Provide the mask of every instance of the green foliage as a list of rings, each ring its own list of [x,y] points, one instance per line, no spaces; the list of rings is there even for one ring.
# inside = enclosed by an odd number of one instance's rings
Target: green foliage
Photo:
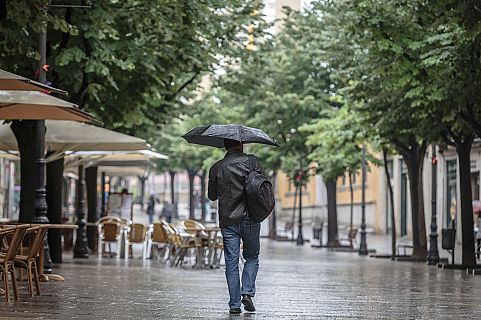
[[[323,117],[314,123],[303,127],[302,130],[313,133],[307,138],[307,145],[313,147],[313,152],[309,155],[309,159],[317,163],[317,171],[327,180],[333,180],[342,175],[347,171],[355,172],[361,167],[361,145],[365,140],[360,131],[356,130],[358,118],[352,115],[346,106],[345,107],[338,110],[332,109],[325,112]]]
[[[242,123],[242,113],[239,107],[230,104],[230,97],[224,92],[218,92],[214,89],[210,94],[206,94],[191,104],[183,115],[175,119],[169,124],[164,127],[155,141],[154,146],[162,152],[167,152],[169,155],[169,160],[165,162],[159,169],[177,170],[188,169],[199,171],[203,169],[208,170],[213,164],[224,156],[225,150],[211,147],[192,144],[188,144],[181,136],[186,133],[194,127],[203,126],[211,124]]]
[[[122,1],[106,0],[82,0],[81,4],[92,6],[88,9],[80,9],[48,7],[44,5],[57,2],[44,0],[26,1],[6,1],[6,14],[0,16],[0,33],[5,36],[0,39],[0,67],[27,76],[34,74],[39,56],[37,49],[38,32],[48,29],[49,53],[47,61],[51,68],[46,77],[56,86],[70,92],[69,99],[95,114],[107,127],[146,137],[157,130],[173,116],[177,115],[183,106],[179,99],[190,99],[202,75],[212,71],[214,65],[219,63],[220,56],[228,57],[244,45],[244,38],[240,36],[247,24],[257,20],[251,13],[260,4],[256,1],[242,0],[152,1],[126,0]]]
[[[238,64],[231,66],[227,71],[227,76],[220,79],[219,83],[222,88],[231,92],[238,105],[243,106],[248,125],[261,128],[280,143],[280,147],[276,149],[264,146],[254,146],[251,150],[259,156],[266,171],[272,174],[281,168],[293,179],[300,169],[307,179],[310,164],[307,157],[311,150],[305,145],[307,134],[298,130],[300,127],[310,122],[313,118],[317,118],[321,110],[329,105],[328,97],[330,79],[319,54],[321,47],[320,42],[315,42],[316,34],[308,31],[306,19],[300,13],[287,9],[282,32],[258,45],[258,49],[242,57]]]

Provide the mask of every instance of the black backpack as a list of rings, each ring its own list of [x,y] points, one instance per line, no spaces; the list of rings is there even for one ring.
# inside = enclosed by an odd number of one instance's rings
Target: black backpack
[[[256,167],[256,158],[249,154],[249,174],[246,179],[245,186],[245,194],[248,216],[253,220],[257,222],[261,222],[267,218],[274,208],[275,202],[273,187],[269,179],[262,174]]]

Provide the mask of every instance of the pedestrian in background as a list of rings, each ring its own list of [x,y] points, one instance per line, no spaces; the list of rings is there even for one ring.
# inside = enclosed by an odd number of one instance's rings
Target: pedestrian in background
[[[149,221],[149,224],[153,224],[153,220],[155,209],[155,198],[153,193],[151,193],[148,199],[147,208],[147,213]]]
[[[169,223],[171,223],[173,217],[176,210],[175,209],[175,205],[168,202],[169,201],[164,201],[163,203],[163,207],[160,216]]]
[[[250,171],[250,160],[248,155],[243,152],[243,144],[238,141],[224,138],[224,146],[227,152],[224,158],[213,165],[209,172],[208,193],[209,199],[213,201],[218,200],[219,223],[223,238],[226,269],[225,273],[230,297],[229,304],[231,314],[238,314],[242,312],[240,308],[242,302],[246,311],[252,312],[256,310],[252,300],[256,291],[255,283],[259,265],[260,237],[260,223],[253,220],[247,215],[247,209],[244,196],[244,187],[246,178]],[[239,260],[241,239],[243,244],[242,254],[245,260],[241,280],[239,276]],[[255,165],[260,171],[260,163],[255,157]]]
[[[481,212],[479,212],[477,213],[476,226],[477,230],[476,231],[477,251],[476,255],[478,260],[479,258],[480,260],[481,250]]]

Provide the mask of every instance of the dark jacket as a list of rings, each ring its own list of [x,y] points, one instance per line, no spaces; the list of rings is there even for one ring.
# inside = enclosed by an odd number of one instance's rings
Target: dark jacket
[[[208,196],[211,201],[219,200],[218,205],[219,222],[220,228],[225,228],[241,221],[246,215],[246,209],[244,199],[244,188],[245,180],[249,173],[249,159],[247,155],[238,150],[233,149],[227,152],[224,158],[213,165],[209,172]],[[260,163],[256,157],[256,167],[261,170]]]

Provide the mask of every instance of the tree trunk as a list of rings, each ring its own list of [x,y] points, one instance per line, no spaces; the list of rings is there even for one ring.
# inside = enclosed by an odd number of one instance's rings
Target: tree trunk
[[[175,179],[176,171],[169,171],[170,176],[170,180],[171,198],[171,203],[174,204],[175,204],[176,201],[175,196]]]
[[[85,169],[85,178],[87,198],[87,222],[94,223],[98,220],[97,205],[98,196],[97,191],[97,179],[98,167],[94,166],[95,167],[89,167]],[[94,226],[87,226],[87,237],[88,245],[89,249],[96,253],[97,250],[97,228]]]
[[[334,247],[339,246],[338,236],[337,213],[336,187],[336,179],[326,180],[327,199],[328,215],[328,236],[327,247]]]
[[[195,219],[195,213],[194,184],[194,180],[197,174],[197,170],[189,169],[190,168],[187,169],[189,180],[189,218],[191,219]]]
[[[423,187],[423,171],[424,157],[427,147],[427,140],[419,144],[413,135],[410,139],[409,147],[402,147],[400,151],[406,164],[408,172],[411,202],[412,223],[413,253],[412,257],[418,259],[426,259],[427,253],[427,239],[425,221]]]
[[[46,171],[47,183],[46,185],[47,195],[46,199],[48,208],[47,217],[52,224],[63,224],[62,217],[63,201],[62,197],[63,193],[63,181],[64,159],[63,157],[59,159],[46,164]],[[50,256],[53,263],[62,263],[62,251],[61,238],[62,230],[58,229],[49,229],[47,238],[50,250]]]
[[[297,200],[298,190],[299,190],[297,185],[294,182],[295,190],[294,199],[293,203],[292,220],[291,237],[293,238],[290,240],[294,241],[294,233],[295,227],[294,229],[295,223],[296,212]]]
[[[423,168],[423,162],[422,157],[413,156],[405,160],[407,164],[408,172],[411,201],[412,221],[413,245],[413,258],[425,258],[427,255],[427,241],[425,223],[423,191],[423,180],[422,176]],[[422,152],[423,156],[424,152]]]
[[[473,216],[472,196],[471,179],[471,171],[470,154],[473,140],[472,136],[463,138],[463,141],[456,141],[456,150],[458,155],[460,184],[461,220],[462,244],[462,264],[468,266],[476,266],[475,249],[475,242],[473,232],[474,225]]]
[[[351,170],[350,169],[348,173],[349,175],[349,179],[350,197],[350,232],[353,228],[353,216],[354,202],[354,198],[352,178],[352,174],[353,174]],[[351,248],[352,246],[352,238],[351,240]]]
[[[146,176],[138,176],[138,178],[140,182],[140,199],[139,203],[142,211],[143,210],[144,210],[145,189],[145,183],[148,177],[148,175]]]
[[[269,239],[275,240],[277,237],[276,215],[276,206],[274,206],[274,208],[269,218]],[[277,175],[278,174],[274,173],[271,178],[271,183],[272,181],[274,191],[274,195],[278,194],[277,193],[277,185],[276,181],[277,179]]]
[[[391,244],[392,256],[392,260],[395,260],[396,254],[396,227],[394,207],[394,200],[393,189],[392,187],[390,174],[388,168],[387,149],[383,148],[383,159],[385,172],[389,194],[391,209]]]
[[[35,214],[35,210],[34,206],[36,190],[35,191],[36,181],[36,151],[36,129],[37,121],[33,120],[26,120],[22,121],[13,121],[10,126],[16,138],[20,154],[20,183],[21,187],[20,192],[20,201],[19,206],[20,210],[19,215],[19,222],[24,223],[28,223],[32,221]]]
[[[201,174],[199,177],[201,181],[201,207],[202,217],[201,219],[204,223],[206,219],[206,184],[207,170],[205,169],[203,169]]]

